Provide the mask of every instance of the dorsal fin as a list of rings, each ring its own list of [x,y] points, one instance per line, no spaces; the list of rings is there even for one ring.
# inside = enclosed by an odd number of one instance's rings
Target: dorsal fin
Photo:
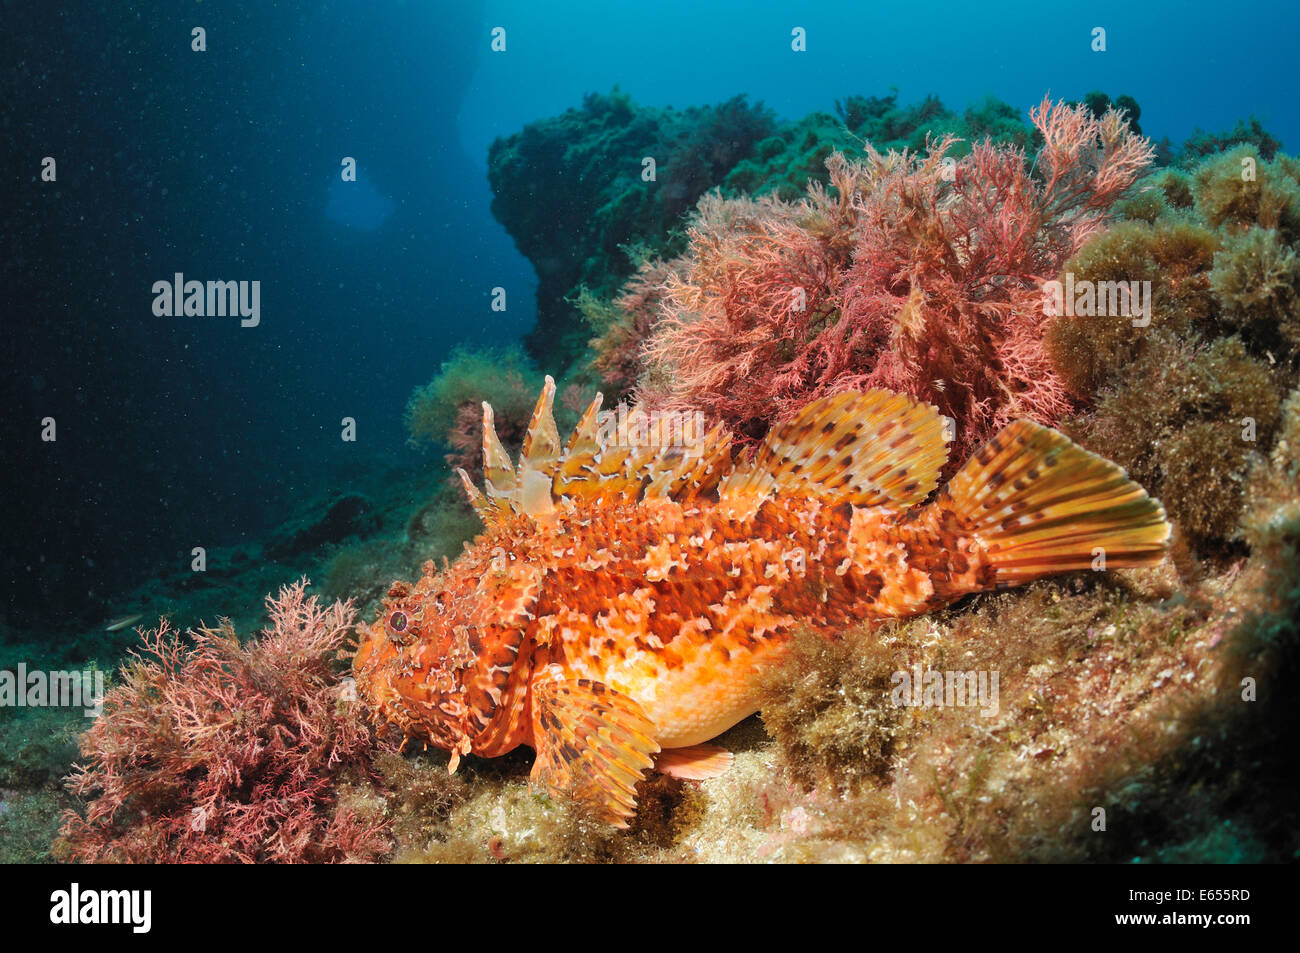
[[[597,440],[597,428],[598,414],[603,401],[603,393],[598,393],[580,419],[571,436],[565,448],[564,456],[567,458],[579,453],[583,453],[600,449]]]
[[[699,452],[691,458],[691,463],[676,475],[665,489],[664,495],[683,503],[700,498],[713,491],[733,470],[731,436],[722,424],[716,424],[699,442]]]
[[[516,497],[517,485],[515,469],[496,432],[494,424],[494,415],[490,404],[483,402],[483,425],[482,444],[485,484],[485,497],[484,504],[494,512],[503,512],[511,507],[509,501]]]
[[[753,459],[735,470],[720,486],[720,497],[738,511],[753,511],[762,500],[778,494],[813,497],[829,502],[902,509],[923,501],[935,487],[947,457],[942,418],[935,407],[890,391],[872,390],[865,392],[846,392],[814,401],[800,410],[790,421],[773,426]]]
[[[457,468],[457,473],[465,490],[470,503],[485,525],[495,519],[497,509],[484,496],[472,482],[467,472],[462,468]]]
[[[553,404],[556,388],[552,377],[547,375],[523,442],[521,462],[527,461],[539,465],[559,457],[560,445],[558,431],[553,414]]]
[[[560,458],[560,440],[552,411],[555,388],[554,379],[547,374],[542,392],[532,415],[522,448],[517,475],[517,508],[522,512],[535,517],[551,512],[554,508],[550,487]]]
[[[483,444],[486,493],[480,495],[461,474],[471,501],[486,523],[493,523],[513,513],[541,517],[552,513],[557,498],[579,503],[599,498],[632,502],[644,496],[661,496],[684,502],[716,491],[738,518],[755,511],[762,501],[778,493],[814,497],[829,502],[902,509],[919,503],[932,492],[947,456],[941,417],[935,407],[889,391],[846,392],[809,403],[791,421],[773,427],[752,461],[733,468],[729,433],[719,424],[702,437],[693,432],[683,443],[619,443],[618,429],[599,419],[601,394],[590,405],[563,450],[552,413],[555,385],[549,375],[532,417],[518,467],[513,467],[495,432],[491,408],[485,402]]]
[[[552,411],[555,389],[554,380],[548,376],[530,423],[518,465],[514,468],[495,431],[491,406],[485,403],[483,440],[485,492],[480,494],[463,471],[460,475],[471,503],[487,525],[519,513],[542,519],[552,513],[558,500],[580,503],[597,499],[633,502],[645,496],[667,497],[685,502],[711,492],[731,470],[731,437],[720,424],[704,435],[698,418],[673,420],[667,429],[651,427],[647,433],[627,431],[627,408],[600,415],[602,395],[598,394],[588,407],[562,450]]]

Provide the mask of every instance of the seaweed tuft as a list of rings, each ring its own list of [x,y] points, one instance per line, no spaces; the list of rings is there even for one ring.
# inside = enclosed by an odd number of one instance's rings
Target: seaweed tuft
[[[1228,237],[1215,257],[1210,284],[1221,305],[1224,321],[1255,342],[1257,351],[1270,350],[1282,355],[1300,351],[1300,260],[1293,249],[1283,244],[1276,230],[1250,226],[1246,231]]]
[[[764,679],[761,711],[764,725],[776,742],[786,771],[799,783],[808,788],[820,786],[837,791],[851,791],[888,774],[897,738],[906,731],[901,709],[891,702],[892,675],[900,666],[897,639],[879,639],[864,628],[834,639],[808,629],[795,635],[788,654]]]
[[[1212,227],[1237,232],[1256,226],[1280,231],[1287,244],[1294,244],[1300,237],[1300,185],[1289,171],[1289,164],[1264,159],[1254,145],[1241,145],[1224,153],[1206,158],[1192,171],[1193,191],[1197,212]]]

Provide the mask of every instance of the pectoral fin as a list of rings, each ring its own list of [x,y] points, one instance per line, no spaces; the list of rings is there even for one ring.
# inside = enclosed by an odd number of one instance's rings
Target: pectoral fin
[[[589,805],[616,828],[627,828],[627,821],[635,812],[635,786],[653,765],[653,756],[661,749],[654,739],[655,727],[635,701],[599,682],[586,679],[566,679],[544,671],[533,682],[533,735],[537,754],[530,780],[555,793],[575,798]]]

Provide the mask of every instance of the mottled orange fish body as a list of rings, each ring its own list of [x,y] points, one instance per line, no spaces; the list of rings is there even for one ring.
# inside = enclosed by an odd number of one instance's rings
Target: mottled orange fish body
[[[663,749],[685,749],[673,761],[681,771],[711,752],[695,748],[757,710],[759,680],[782,656],[799,625],[834,631],[864,619],[908,617],[944,606],[967,594],[1091,566],[1101,550],[1108,568],[1148,565],[1162,558],[1170,532],[1162,510],[1116,466],[1077,447],[1054,430],[1020,420],[992,440],[927,504],[947,455],[936,409],[889,392],[847,393],[816,402],[771,432],[754,457],[735,465],[727,438],[717,429],[696,447],[612,447],[596,438],[596,400],[562,451],[550,412],[554,389],[549,377],[517,467],[511,467],[484,406],[485,495],[468,487],[488,530],[443,574],[428,563],[420,581],[393,585],[380,620],[368,627],[354,662],[359,689],[381,718],[452,753],[452,769],[465,753],[493,757],[524,743],[538,750],[533,778],[546,787],[588,800],[620,826],[634,810],[635,785]]]

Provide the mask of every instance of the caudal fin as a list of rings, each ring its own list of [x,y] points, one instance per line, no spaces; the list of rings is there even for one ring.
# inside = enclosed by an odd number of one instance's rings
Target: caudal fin
[[[1085,450],[1050,428],[1021,419],[1002,430],[969,460],[940,494],[936,505],[956,515],[961,530],[977,536],[984,545],[998,586],[1014,586],[1049,575],[1090,568],[1130,568],[1154,565],[1164,557],[1172,531],[1162,506],[1115,464]]]

